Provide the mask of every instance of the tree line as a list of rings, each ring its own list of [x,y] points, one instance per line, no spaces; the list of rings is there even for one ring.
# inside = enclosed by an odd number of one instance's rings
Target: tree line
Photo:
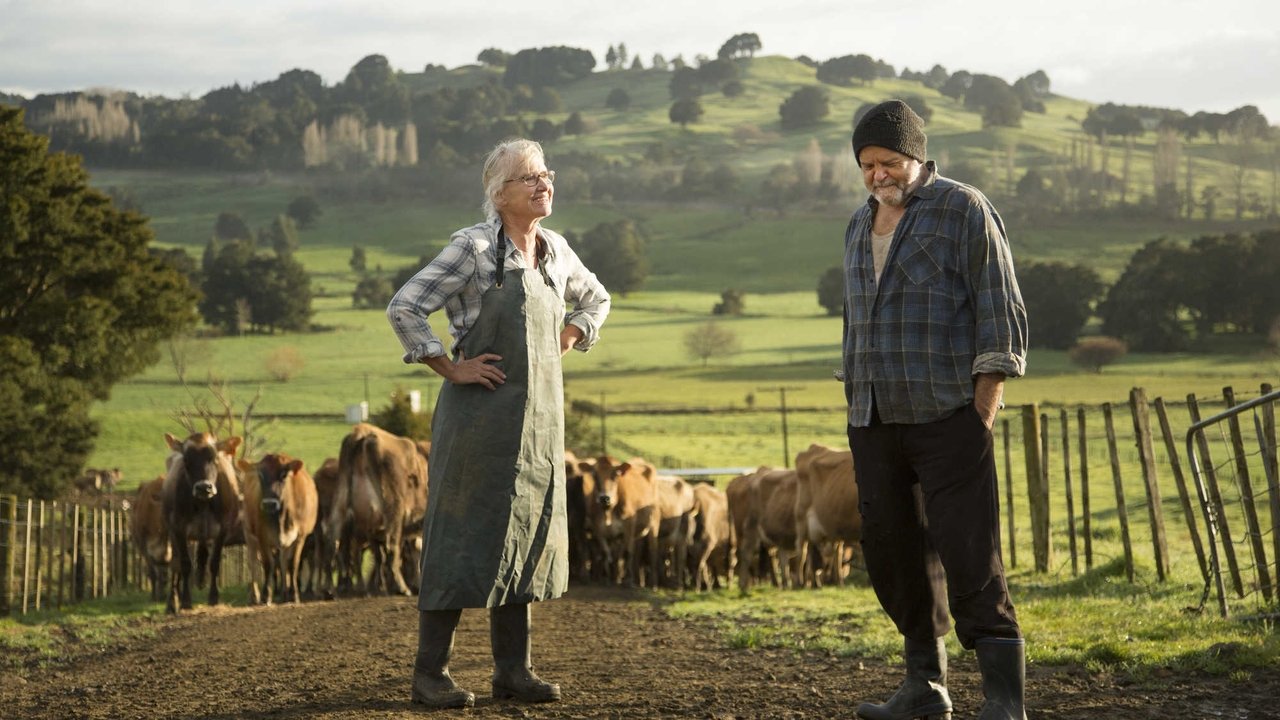
[[[1244,234],[1205,235],[1185,244],[1162,238],[1147,242],[1131,256],[1119,278],[1108,287],[1090,265],[1055,262],[1030,262],[1017,266],[1018,283],[1031,321],[1034,345],[1062,351],[1076,347],[1092,319],[1097,319],[1096,333],[1122,342],[1126,348],[1146,352],[1169,352],[1207,346],[1212,338],[1228,333],[1251,336],[1280,347],[1280,284],[1274,276],[1280,265],[1280,228]],[[844,299],[843,269],[833,266],[819,277],[817,288],[818,303],[831,315],[842,315]]]

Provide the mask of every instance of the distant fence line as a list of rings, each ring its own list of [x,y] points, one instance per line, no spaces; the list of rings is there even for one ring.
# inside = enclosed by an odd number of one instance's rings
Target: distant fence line
[[[1149,401],[1140,387],[1130,393],[1127,422],[1119,419],[1114,405],[1058,407],[1052,414],[1036,403],[1015,408],[1019,421],[1003,418],[995,432],[1005,483],[1006,563],[1018,567],[1019,517],[1028,517],[1034,570],[1047,573],[1054,565],[1051,486],[1059,482],[1065,503],[1066,545],[1073,576],[1094,566],[1093,540],[1097,525],[1114,517],[1120,540],[1126,577],[1134,581],[1134,543],[1129,514],[1146,513],[1152,558],[1159,581],[1167,579],[1171,564],[1160,475],[1171,473],[1178,494],[1176,509],[1206,585],[1217,587],[1220,612],[1227,614],[1229,595],[1261,612],[1280,602],[1280,492],[1274,411],[1280,395],[1264,384],[1255,399],[1238,402],[1231,387],[1204,406],[1223,406],[1225,410],[1201,422],[1201,403],[1193,394],[1181,402]],[[0,615],[56,608],[123,589],[143,588],[147,582],[145,562],[129,536],[127,502],[87,503],[19,499],[0,495]],[[696,465],[683,458],[653,454],[614,437],[605,446],[631,456],[641,456],[676,473]],[[243,546],[236,546],[224,562],[228,584],[244,583],[249,574]],[[1192,424],[1186,433],[1188,478],[1169,408],[1183,404]],[[1109,477],[1114,503],[1091,495],[1091,477]],[[1026,491],[1015,491],[1014,455],[1020,450]],[[609,414],[670,414],[669,409],[614,408]],[[1140,499],[1124,472],[1136,463],[1141,477]],[[795,407],[786,413],[832,412],[832,408]],[[1240,417],[1252,410],[1253,423],[1241,425]],[[725,412],[724,408],[702,408],[708,414]],[[1156,447],[1164,447],[1164,463],[1157,458]],[[740,412],[764,412],[770,408],[753,407]]]

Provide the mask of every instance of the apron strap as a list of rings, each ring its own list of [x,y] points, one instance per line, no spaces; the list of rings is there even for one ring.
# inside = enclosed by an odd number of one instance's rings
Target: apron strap
[[[498,288],[502,287],[504,278],[506,246],[506,237],[504,227],[500,224],[498,230],[498,237],[495,278],[495,283]]]

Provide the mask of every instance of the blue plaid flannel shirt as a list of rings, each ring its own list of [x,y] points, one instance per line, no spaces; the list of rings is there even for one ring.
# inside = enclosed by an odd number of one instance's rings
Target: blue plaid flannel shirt
[[[919,424],[939,420],[974,400],[974,377],[981,373],[998,373],[1010,378],[1024,375],[1027,343],[1027,320],[1003,223],[990,201],[976,188],[939,176],[932,160],[922,169],[923,179],[908,199],[906,210],[895,231],[880,283],[874,273],[870,232],[878,202],[873,196],[853,214],[845,234],[845,324],[843,344],[843,365],[850,426],[865,427],[871,423],[873,397],[878,418],[887,423]]]

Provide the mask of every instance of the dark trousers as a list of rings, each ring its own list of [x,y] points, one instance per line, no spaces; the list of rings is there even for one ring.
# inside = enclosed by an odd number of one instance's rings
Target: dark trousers
[[[862,545],[870,579],[882,606],[905,637],[925,641],[945,636],[950,629],[948,609],[955,622],[957,636],[965,648],[972,649],[976,640],[985,637],[1022,637],[1004,575],[1001,553],[997,480],[992,436],[971,404],[941,420],[923,424],[884,424],[875,419],[870,427],[848,427],[849,441],[854,460],[862,521]]]

